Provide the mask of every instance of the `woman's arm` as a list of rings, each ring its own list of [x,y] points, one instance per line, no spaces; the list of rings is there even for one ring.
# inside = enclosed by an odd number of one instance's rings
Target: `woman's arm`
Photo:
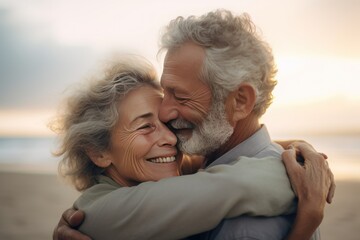
[[[287,240],[303,240],[310,239],[313,233],[320,224],[324,215],[324,209],[326,202],[331,203],[335,190],[334,177],[323,154],[318,154],[309,144],[297,142],[297,143],[292,144],[290,151],[284,152],[283,159],[294,190],[298,198],[298,209],[294,225],[290,233],[287,238]],[[296,161],[296,152],[301,152],[305,160],[304,166],[300,166]]]

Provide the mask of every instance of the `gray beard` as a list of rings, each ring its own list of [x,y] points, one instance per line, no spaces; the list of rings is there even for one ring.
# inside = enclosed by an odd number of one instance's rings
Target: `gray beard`
[[[200,126],[196,126],[192,133],[192,135],[188,140],[186,137],[179,135],[177,136],[179,140],[178,145],[179,149],[183,152],[192,155],[202,155],[204,156],[214,152],[215,151],[228,140],[233,133],[234,129],[229,123],[227,119],[226,120],[225,104],[221,102],[216,102],[218,103],[213,103],[212,107],[210,111]]]

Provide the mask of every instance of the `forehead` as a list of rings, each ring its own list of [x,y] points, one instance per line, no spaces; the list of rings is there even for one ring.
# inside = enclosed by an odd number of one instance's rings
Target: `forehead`
[[[198,82],[205,83],[200,79],[200,75],[204,60],[205,56],[205,51],[202,47],[197,45],[193,43],[185,43],[178,48],[169,50],[165,57],[163,73],[161,79],[161,84],[163,88],[185,87],[188,84],[196,84]],[[180,82],[181,86],[177,86]]]
[[[120,119],[130,120],[130,121],[134,119],[139,116],[143,115],[145,113],[152,113],[157,116],[162,99],[162,93],[161,91],[150,86],[142,86],[129,92],[119,103],[118,108],[120,115]]]

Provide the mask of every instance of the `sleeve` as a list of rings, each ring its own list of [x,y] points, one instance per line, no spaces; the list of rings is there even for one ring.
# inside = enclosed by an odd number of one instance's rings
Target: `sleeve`
[[[255,216],[259,215],[266,216],[272,216],[295,211],[294,195],[281,160],[273,158],[254,159],[242,157],[232,165],[218,165],[192,175],[183,176],[164,179],[157,182],[146,182],[134,187],[125,187],[117,189],[103,195],[94,201],[84,206],[78,206],[86,213],[86,218],[79,230],[96,239],[179,239],[214,228],[223,218],[229,218],[244,214]]]

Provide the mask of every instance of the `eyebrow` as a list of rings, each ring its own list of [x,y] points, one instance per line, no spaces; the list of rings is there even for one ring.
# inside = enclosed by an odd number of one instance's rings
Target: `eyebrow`
[[[174,84],[176,87],[176,84],[172,83],[174,82],[163,77],[162,78],[160,82],[161,87],[164,89],[165,89],[164,84],[165,81],[167,86],[166,89],[169,90],[174,90]]]
[[[188,93],[188,91],[184,89],[180,86],[177,86],[173,84],[170,82],[167,87],[165,87],[162,85],[163,90],[166,91],[171,92],[173,94],[177,93],[186,94]]]
[[[147,113],[146,113],[138,116],[129,123],[132,124],[139,119],[143,119],[152,117],[155,115],[151,112]]]

